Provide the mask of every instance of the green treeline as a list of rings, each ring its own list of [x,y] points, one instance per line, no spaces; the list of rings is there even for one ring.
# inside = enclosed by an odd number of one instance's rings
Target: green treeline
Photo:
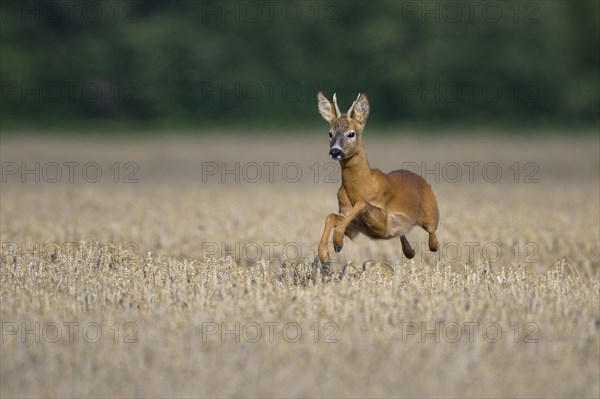
[[[89,121],[177,122],[189,126],[276,123],[303,126],[307,118],[317,123],[315,93],[321,89],[329,96],[337,91],[341,110],[347,109],[359,91],[366,91],[381,123],[416,122],[506,123],[537,122],[584,125],[597,123],[600,100],[600,62],[599,1],[471,1],[457,2],[435,1],[248,1],[84,1],[2,1],[1,6],[1,92],[0,115],[4,123],[56,124]]]

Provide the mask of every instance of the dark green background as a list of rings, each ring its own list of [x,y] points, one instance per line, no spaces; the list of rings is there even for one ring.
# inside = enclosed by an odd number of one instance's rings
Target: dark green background
[[[81,2],[3,1],[1,12],[1,114],[3,129],[122,123],[132,126],[172,126],[196,128],[222,126],[313,126],[320,123],[314,96],[319,89],[330,95],[337,90],[341,108],[345,110],[359,91],[365,91],[371,101],[375,123],[410,123],[466,126],[503,125],[597,127],[600,100],[599,1],[562,1],[431,2],[382,1],[284,2],[146,1],[85,1]]]

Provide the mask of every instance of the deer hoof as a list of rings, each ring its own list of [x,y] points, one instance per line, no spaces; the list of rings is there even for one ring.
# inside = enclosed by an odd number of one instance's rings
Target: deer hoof
[[[343,246],[344,245],[334,245],[334,248],[335,252],[339,253],[342,250]]]

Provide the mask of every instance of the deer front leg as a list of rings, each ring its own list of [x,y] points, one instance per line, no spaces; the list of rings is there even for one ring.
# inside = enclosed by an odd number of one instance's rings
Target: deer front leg
[[[353,207],[349,213],[344,217],[342,221],[338,223],[334,230],[333,240],[334,248],[335,252],[340,252],[343,246],[343,240],[345,233],[346,229],[351,222],[357,217],[359,213],[363,211],[366,205],[364,201],[358,201]]]
[[[331,213],[326,219],[324,231],[319,244],[318,251],[320,261],[323,266],[329,261],[329,254],[327,248],[328,240],[332,229],[339,223],[343,220],[343,216],[337,214]]]

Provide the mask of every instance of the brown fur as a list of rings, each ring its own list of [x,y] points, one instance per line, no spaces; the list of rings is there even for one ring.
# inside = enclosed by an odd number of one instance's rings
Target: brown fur
[[[430,185],[418,175],[406,170],[397,170],[386,174],[370,167],[362,141],[362,134],[370,110],[368,100],[361,92],[346,114],[339,112],[335,96],[333,105],[320,91],[318,95],[319,112],[330,124],[330,149],[336,148],[343,152],[343,156],[340,160],[342,171],[342,184],[338,191],[339,214],[328,214],[319,246],[319,256],[321,263],[325,265],[330,260],[327,248],[328,239],[332,229],[334,230],[333,239],[334,249],[338,252],[342,249],[344,235],[353,238],[360,232],[373,239],[388,239],[400,236],[403,252],[408,259],[414,257],[415,253],[405,236],[415,225],[419,225],[429,233],[429,248],[433,251],[438,251],[438,242],[435,235],[439,220],[439,213],[436,200]]]

